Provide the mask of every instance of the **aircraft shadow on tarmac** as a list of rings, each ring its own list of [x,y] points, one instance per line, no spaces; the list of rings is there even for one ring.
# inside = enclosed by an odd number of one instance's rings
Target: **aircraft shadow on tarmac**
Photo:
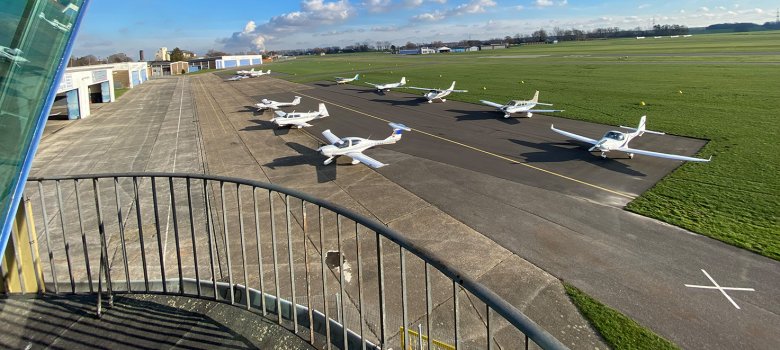
[[[551,142],[539,143],[530,142],[516,139],[507,139],[509,141],[522,146],[542,150],[539,152],[528,152],[520,155],[529,163],[533,163],[540,162],[547,163],[573,161],[582,161],[611,171],[623,173],[627,175],[645,177],[644,173],[631,169],[629,165],[617,161],[613,159],[603,159],[588,152],[586,147],[582,146],[575,148],[567,148],[572,144],[567,142],[563,143],[555,143]]]
[[[375,102],[389,104],[393,106],[418,106],[424,103],[428,103],[425,100],[419,97],[409,97],[402,100],[396,100],[376,99],[372,99],[369,101]]]
[[[252,112],[253,116],[256,116],[263,115],[264,111],[260,110],[259,110],[253,106],[242,106],[246,109],[239,110],[236,112]]]
[[[250,122],[257,124],[257,125],[245,127],[241,131],[268,130],[273,130],[275,136],[280,136],[287,135],[290,131],[290,127],[278,127],[275,123],[268,121],[257,119],[250,120]]]
[[[520,118],[516,118],[512,117],[508,118],[503,118],[502,114],[492,111],[485,110],[483,111],[455,110],[446,110],[449,112],[456,113],[460,113],[456,117],[457,121],[466,121],[487,120],[494,119],[510,125],[516,125],[521,123]]]
[[[287,156],[275,159],[271,162],[264,165],[274,170],[277,167],[281,167],[301,165],[314,165],[316,169],[318,183],[323,183],[333,181],[336,179],[337,173],[337,168],[336,164],[326,165],[323,164],[324,158],[315,150],[295,142],[287,142],[286,145],[297,152],[299,155]]]

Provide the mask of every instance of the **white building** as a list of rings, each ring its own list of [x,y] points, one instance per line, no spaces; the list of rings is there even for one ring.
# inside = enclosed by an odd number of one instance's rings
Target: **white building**
[[[155,60],[158,61],[170,61],[170,54],[168,51],[167,47],[161,47],[155,54]]]
[[[124,62],[126,63],[107,64],[67,68],[57,89],[58,98],[55,99],[55,108],[67,109],[68,119],[79,119],[87,117],[91,114],[91,104],[114,102],[115,98],[115,88],[131,88],[148,80],[148,68],[146,62]],[[57,101],[64,101],[63,105],[57,107]]]

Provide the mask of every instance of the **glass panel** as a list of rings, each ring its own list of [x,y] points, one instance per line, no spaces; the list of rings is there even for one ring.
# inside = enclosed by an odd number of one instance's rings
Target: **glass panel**
[[[32,160],[27,158],[37,129],[43,127],[39,122],[46,112],[45,105],[57,76],[57,69],[64,56],[68,42],[73,38],[72,32],[85,0],[2,0],[0,7],[0,222],[3,228],[0,237],[0,248],[3,248],[11,213],[15,193],[25,167]]]

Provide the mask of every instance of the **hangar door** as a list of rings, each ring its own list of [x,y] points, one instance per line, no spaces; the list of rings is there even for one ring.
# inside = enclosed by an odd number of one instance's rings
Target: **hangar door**
[[[132,82],[133,86],[140,85],[141,83],[139,71],[132,71],[131,75],[132,77]]]
[[[250,59],[241,59],[239,65],[242,66],[250,65]]]
[[[144,68],[141,72],[141,78],[142,82],[148,80],[147,70],[145,69]]]

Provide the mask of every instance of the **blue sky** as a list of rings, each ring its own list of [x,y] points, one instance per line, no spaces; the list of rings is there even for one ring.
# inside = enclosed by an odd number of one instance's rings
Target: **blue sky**
[[[201,54],[212,48],[229,52],[323,47],[328,46],[345,46],[360,42],[388,41],[400,46],[407,42],[454,41],[471,38],[482,39],[529,33],[540,28],[551,30],[555,27],[586,29],[605,26],[625,28],[650,27],[655,17],[656,23],[698,26],[726,22],[764,22],[774,20],[777,2],[765,0],[743,1],[702,1],[686,0],[670,1],[514,0],[360,0],[247,1],[242,0],[220,1],[209,0],[171,1],[147,0],[92,0],[75,45],[74,56],[94,54],[102,58],[121,51],[138,60],[138,50],[144,49],[148,60],[160,46],[187,49]]]

